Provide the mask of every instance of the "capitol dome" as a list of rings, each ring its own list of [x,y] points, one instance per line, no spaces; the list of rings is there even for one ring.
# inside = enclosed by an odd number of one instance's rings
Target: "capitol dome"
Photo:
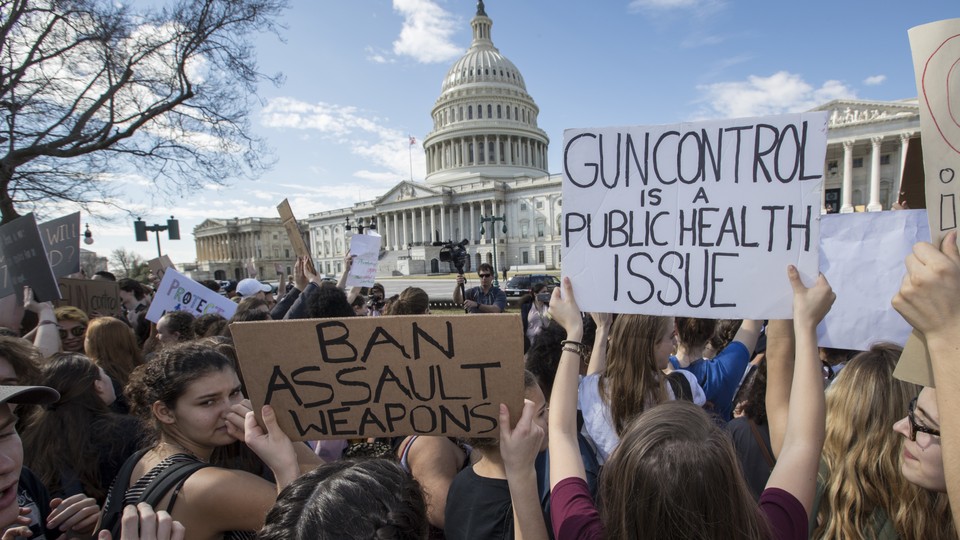
[[[549,139],[537,125],[538,107],[527,91],[522,75],[515,65],[494,46],[491,36],[492,21],[486,14],[482,0],[478,2],[476,15],[472,20],[473,40],[469,49],[448,71],[442,83],[441,92],[432,111],[434,130],[423,140],[427,161],[427,182],[431,184],[454,184],[471,180],[477,174],[490,177],[509,178],[547,175],[547,152]]]

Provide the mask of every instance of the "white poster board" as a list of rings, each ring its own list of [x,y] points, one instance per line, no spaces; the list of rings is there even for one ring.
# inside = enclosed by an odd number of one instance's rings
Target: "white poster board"
[[[826,215],[821,221],[820,268],[838,296],[830,311],[818,327],[818,341],[820,346],[864,351],[877,341],[888,341],[904,346],[912,328],[890,305],[890,300],[898,291],[906,270],[903,262],[916,242],[930,240],[926,210],[893,211]]]
[[[166,269],[146,316],[147,320],[156,323],[167,311],[185,311],[196,317],[210,313],[218,314],[228,319],[233,316],[237,308],[237,304],[216,292],[180,273],[171,267]]]
[[[351,237],[349,253],[354,257],[346,282],[346,287],[370,287],[375,283],[381,243],[381,236],[374,232],[364,234],[355,234]]]
[[[796,264],[805,283],[812,283],[818,272],[819,223],[827,129],[827,113],[810,113],[656,126],[566,130],[564,136],[562,255],[564,276],[571,278],[579,306],[585,311],[719,318],[790,318],[792,311],[792,290],[786,276],[787,264]]]

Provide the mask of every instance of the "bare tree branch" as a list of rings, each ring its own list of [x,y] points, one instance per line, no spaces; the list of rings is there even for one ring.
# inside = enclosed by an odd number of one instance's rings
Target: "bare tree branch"
[[[222,185],[234,178],[254,178],[271,164],[263,141],[251,133],[249,113],[258,81],[280,82],[278,76],[268,77],[258,70],[250,37],[257,32],[278,32],[277,18],[287,0],[173,0],[163,9],[138,13],[109,0],[0,0],[0,212],[3,224],[19,216],[18,206],[29,208],[66,201],[87,205],[107,201],[116,188],[107,178],[133,172],[154,179],[158,192],[188,192],[210,184]]]

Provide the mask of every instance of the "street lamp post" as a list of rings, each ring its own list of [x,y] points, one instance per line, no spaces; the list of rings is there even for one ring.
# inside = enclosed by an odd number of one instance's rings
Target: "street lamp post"
[[[172,215],[165,225],[156,224],[148,226],[139,216],[134,223],[135,235],[137,241],[148,241],[148,232],[152,232],[156,233],[157,246],[158,252],[158,258],[162,256],[159,233],[163,231],[168,231],[168,236],[170,240],[180,240],[179,227],[179,223]]]
[[[499,269],[497,263],[497,255],[498,247],[496,239],[496,222],[503,222],[502,233],[507,234],[507,228],[505,222],[505,216],[481,216],[480,220],[481,226],[480,231],[480,235],[485,235],[485,230],[484,223],[491,223],[492,240],[494,245],[493,250],[493,265],[494,269],[493,274],[493,284],[495,287],[499,287],[499,279],[498,281]]]

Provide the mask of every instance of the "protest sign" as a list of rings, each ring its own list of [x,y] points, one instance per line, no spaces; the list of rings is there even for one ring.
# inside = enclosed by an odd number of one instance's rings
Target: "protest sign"
[[[80,273],[80,211],[75,213],[39,224],[41,238],[55,276],[59,277]]]
[[[903,211],[823,215],[821,224],[820,259],[820,270],[837,293],[837,297],[830,311],[818,327],[818,342],[820,346],[866,351],[876,342],[885,341],[904,345],[910,333],[910,326],[890,305],[890,300],[897,292],[905,274],[904,260],[916,242],[930,240],[926,210],[905,210]]]
[[[171,259],[167,255],[163,255],[160,257],[152,259],[147,262],[148,267],[157,280],[162,280],[166,269],[171,268],[175,270],[176,268]]]
[[[121,306],[118,283],[104,280],[72,279],[61,277],[57,279],[62,299],[55,304],[59,306],[75,306],[90,315],[97,314],[105,316],[121,315]]]
[[[346,282],[346,287],[369,287],[375,284],[381,243],[382,239],[376,232],[364,234],[356,234],[351,237],[349,253],[354,256]]]
[[[281,428],[293,440],[413,435],[497,436],[499,403],[506,403],[516,422],[523,404],[523,349],[518,314],[486,315],[368,317],[235,323],[231,327],[247,391],[257,413],[265,403],[274,407]]]
[[[310,252],[303,238],[302,232],[289,204],[288,200],[284,199],[277,207],[283,225],[297,257],[305,257],[309,265],[310,273],[317,274]]]
[[[210,313],[218,314],[228,319],[233,316],[237,308],[237,304],[216,292],[178,272],[172,268],[167,268],[154,296],[146,316],[147,320],[157,322],[167,311],[185,311],[196,317]]]
[[[31,213],[0,226],[0,297],[16,295],[18,302],[22,301],[24,285],[32,287],[35,297],[40,301],[54,301],[60,299],[60,292],[46,253],[34,215]]]
[[[908,32],[913,57],[920,112],[922,149],[925,179],[925,195],[931,241],[938,246],[946,233],[957,228],[960,193],[960,179],[956,178],[960,168],[960,125],[950,103],[951,93],[956,97],[955,85],[951,86],[950,78],[960,60],[960,18],[926,24],[912,28]],[[896,377],[925,386],[934,386],[932,366],[922,335],[914,331],[908,341],[895,372]]]
[[[826,112],[660,126],[565,130],[564,139],[562,273],[573,281],[578,304],[586,311],[725,318],[790,318],[793,292],[786,277],[787,264],[796,264],[804,281],[811,284],[817,275],[820,208],[827,126]]]

